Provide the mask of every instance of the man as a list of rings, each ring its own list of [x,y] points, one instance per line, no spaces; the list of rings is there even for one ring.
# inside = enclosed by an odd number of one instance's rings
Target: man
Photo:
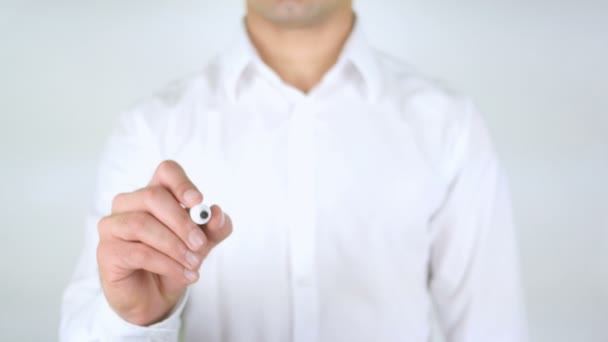
[[[443,89],[367,46],[349,0],[249,0],[241,37],[200,75],[176,84],[125,114],[108,144],[99,172],[99,195],[87,228],[84,252],[74,278],[65,293],[60,334],[63,341],[176,341],[180,334],[186,341],[429,341],[433,302],[447,341],[524,341],[525,333],[507,185],[480,117],[468,100]],[[190,220],[186,210],[204,200],[213,204],[211,221],[200,229]]]

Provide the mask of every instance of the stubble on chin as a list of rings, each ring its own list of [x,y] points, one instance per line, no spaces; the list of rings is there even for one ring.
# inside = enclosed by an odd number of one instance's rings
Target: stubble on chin
[[[278,26],[288,28],[303,28],[317,25],[324,21],[331,13],[333,4],[314,1],[288,0],[273,1],[271,4],[257,4],[254,2],[252,9],[267,20]]]

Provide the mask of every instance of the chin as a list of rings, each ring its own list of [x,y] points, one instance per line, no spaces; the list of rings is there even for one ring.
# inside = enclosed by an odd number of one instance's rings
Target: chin
[[[254,6],[258,13],[274,24],[282,26],[299,27],[311,26],[323,21],[331,12],[333,1],[327,0],[277,0],[271,1],[253,1],[258,6]]]

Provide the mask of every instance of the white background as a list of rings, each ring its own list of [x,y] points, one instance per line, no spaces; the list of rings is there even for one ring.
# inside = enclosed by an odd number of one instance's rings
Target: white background
[[[474,98],[486,117],[511,179],[532,341],[608,341],[608,1],[476,1],[442,2],[434,0],[355,0],[362,22],[373,44],[437,77]],[[0,247],[0,341],[55,341],[61,293],[73,269],[80,249],[83,219],[94,182],[96,161],[117,113],[171,81],[201,69],[205,61],[230,38],[243,12],[242,0],[22,1],[0,0]]]

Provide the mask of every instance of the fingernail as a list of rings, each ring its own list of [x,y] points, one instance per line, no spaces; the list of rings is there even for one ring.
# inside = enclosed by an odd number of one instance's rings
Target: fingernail
[[[184,203],[187,204],[192,205],[197,204],[202,196],[199,191],[192,189],[188,189],[184,194],[184,200],[189,203]]]
[[[197,279],[197,275],[196,272],[191,271],[186,269],[184,269],[184,276],[190,281],[195,281]]]
[[[197,256],[193,253],[189,251],[187,252],[186,253],[186,261],[189,266],[194,267],[198,264],[199,260]]]
[[[220,228],[223,228],[225,223],[225,215],[223,211],[222,210],[222,214],[220,224]]]
[[[200,248],[203,244],[202,231],[199,229],[193,229],[189,234],[189,240],[192,245],[196,248]]]

